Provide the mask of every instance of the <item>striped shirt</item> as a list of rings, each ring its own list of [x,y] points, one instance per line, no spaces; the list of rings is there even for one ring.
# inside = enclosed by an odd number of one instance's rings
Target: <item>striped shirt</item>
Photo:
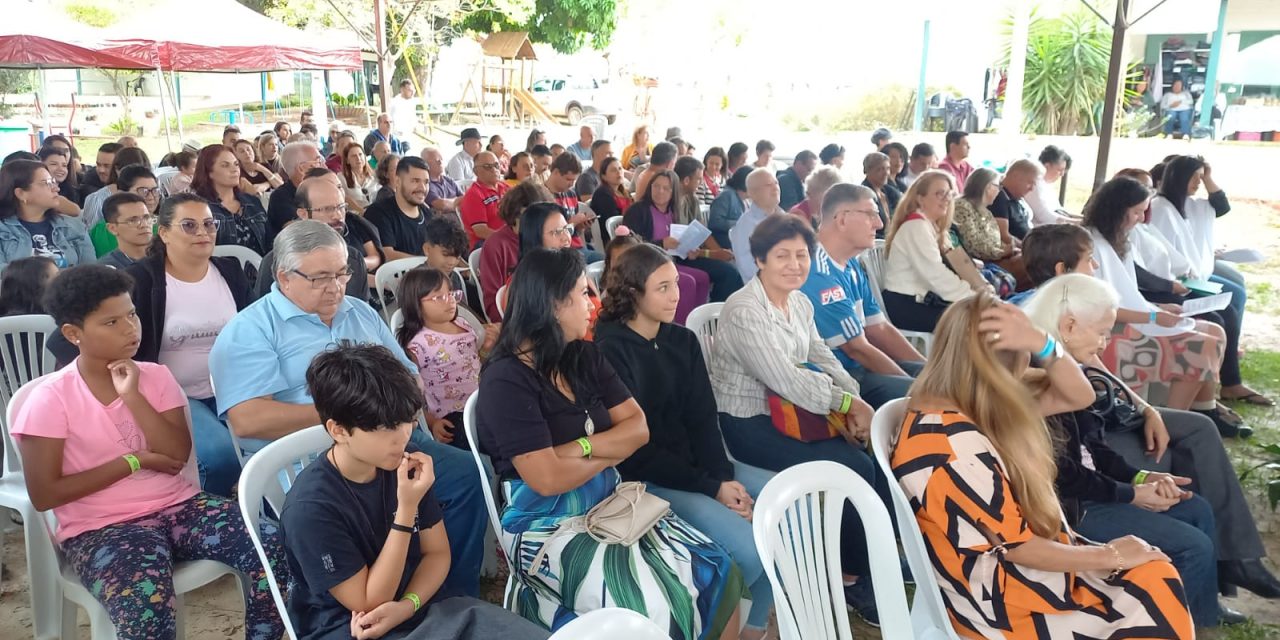
[[[770,390],[811,413],[824,414],[841,407],[844,392],[858,394],[858,385],[835,358],[815,329],[813,306],[802,292],[793,290],[788,297],[788,312],[780,311],[768,301],[759,278],[752,278],[743,288],[729,297],[721,311],[712,354],[712,384],[719,411],[741,418],[769,414],[765,390]],[[799,367],[805,363],[815,364],[819,371]]]
[[[813,252],[810,273],[801,289],[814,307],[815,325],[819,334],[830,348],[835,356],[847,369],[861,368],[860,364],[841,349],[844,344],[864,334],[866,327],[887,322],[886,318],[881,311],[869,286],[869,281],[857,260],[851,259],[844,263],[837,263],[820,243]]]

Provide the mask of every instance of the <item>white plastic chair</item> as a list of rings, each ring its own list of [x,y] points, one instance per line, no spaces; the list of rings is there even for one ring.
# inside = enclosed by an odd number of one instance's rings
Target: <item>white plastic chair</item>
[[[48,340],[58,329],[53,317],[46,315],[19,315],[0,318],[0,366],[4,367],[0,375],[0,400],[7,406],[16,391],[31,380],[54,371],[55,359],[46,347]],[[9,506],[2,502],[6,481],[22,482],[21,463],[16,451],[8,448],[8,418],[0,415],[0,431],[2,431],[6,450],[2,463],[3,474],[0,478],[0,506]],[[22,485],[20,495],[25,499],[25,485]]]
[[[472,275],[478,285],[480,276],[480,266],[483,247],[473,250],[468,257],[468,265]]]
[[[27,551],[27,571],[33,607],[33,629],[36,637],[66,637],[76,629],[76,604],[85,609],[90,621],[92,640],[113,640],[117,635],[106,610],[81,583],[79,577],[65,559],[52,537],[57,525],[53,512],[38,513],[25,495],[26,503],[19,510],[24,518],[24,532]],[[247,577],[227,565],[210,559],[176,563],[172,569],[175,594],[175,613],[179,638],[183,633],[183,595],[229,574],[237,576],[244,594],[248,593]],[[9,402],[7,416],[11,422],[35,388],[44,383],[47,376],[42,376],[18,389]],[[198,487],[199,481],[195,450],[192,445],[187,463],[181,473]],[[6,431],[6,446],[16,451],[11,435]],[[189,407],[185,412],[189,428],[191,423]]]
[[[885,317],[892,322],[884,306],[883,291],[883,277],[885,265],[884,249],[883,240],[877,240],[875,246],[866,250],[857,257],[863,268],[868,278],[870,287],[878,305]],[[933,334],[929,332],[908,331],[899,329],[900,333],[907,339],[914,342],[926,359],[932,350],[933,340]]]
[[[501,523],[497,509],[493,480],[489,474],[485,455],[480,452],[476,426],[476,407],[479,395],[478,391],[470,395],[465,405],[463,414],[464,430],[477,471],[480,476],[483,493],[492,532],[501,548],[502,534]],[[504,589],[503,606],[509,610],[515,611],[515,576],[519,571],[519,566],[513,566],[509,558],[508,579]]]
[[[582,615],[562,627],[551,636],[549,640],[598,640],[606,637],[615,640],[666,640],[670,637],[665,631],[646,617],[632,610],[612,607],[595,610]]]
[[[262,257],[251,249],[240,245],[228,244],[223,245],[216,245],[213,252],[213,256],[227,256],[237,258],[241,263],[242,268],[247,264],[252,266],[256,270],[260,269]]]
[[[473,333],[475,333],[478,339],[483,340],[485,332],[484,323],[479,320],[470,310],[462,306],[458,306],[458,316],[465,321]],[[398,332],[404,321],[402,309],[397,309],[393,314],[389,323],[390,329],[393,335]]]
[[[508,285],[502,285],[495,294],[495,305],[499,313],[499,320],[505,318],[505,308],[507,303],[506,296],[508,288]]]
[[[910,503],[893,473],[891,462],[892,452],[904,421],[908,398],[891,400],[876,411],[871,428],[871,449],[881,470],[887,478],[901,540],[901,545],[916,583],[916,588],[910,615],[912,627],[916,638],[959,640],[950,621],[923,538]]]
[[[604,261],[597,261],[590,264],[586,265],[586,274],[588,278],[594,282],[598,290],[602,287],[602,278],[604,270]]]
[[[840,561],[841,515],[850,499],[864,524],[882,638],[889,640],[912,638],[905,592],[889,513],[872,487],[862,477],[844,465],[829,461],[816,461],[789,467],[770,480],[761,492],[754,508],[753,529],[755,542],[774,594],[781,639],[786,640],[852,640],[842,584]]]
[[[378,298],[382,304],[382,313],[385,321],[390,322],[391,315],[398,306],[398,302],[394,305],[388,303],[385,293],[389,291],[393,297],[398,293],[398,281],[409,270],[426,263],[427,258],[422,256],[416,256],[391,261],[382,265],[375,273],[375,288]]]
[[[725,303],[719,302],[714,302],[701,305],[691,311],[684,325],[693,332],[697,338],[701,348],[703,357],[708,370],[710,372],[712,350],[714,346],[714,335],[718,326],[718,319]]]
[[[333,443],[323,426],[317,425],[275,440],[251,457],[242,471],[239,494],[239,507],[258,555],[266,570],[268,583],[279,614],[284,622],[288,637],[292,640],[297,637],[288,612],[284,596],[280,591],[262,540],[260,525],[264,499],[277,515],[283,508],[285,496],[301,469],[316,459]],[[289,487],[282,484],[287,480]]]
[[[606,220],[606,230],[609,235],[609,239],[612,240],[615,236],[615,230],[623,222],[623,216],[612,216]]]

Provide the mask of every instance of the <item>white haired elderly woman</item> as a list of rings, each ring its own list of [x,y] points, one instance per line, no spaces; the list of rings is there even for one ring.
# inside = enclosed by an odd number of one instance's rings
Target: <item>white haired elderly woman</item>
[[[1266,554],[1238,480],[1212,420],[1196,412],[1152,407],[1108,370],[1099,357],[1110,338],[1120,305],[1120,297],[1107,281],[1082,273],[1063,274],[1042,285],[1023,308],[1033,323],[1053,337],[1084,367],[1097,388],[1106,386],[1127,394],[1141,420],[1123,421],[1114,412],[1103,419],[1106,444],[1124,457],[1125,462],[1140,470],[1130,480],[1135,486],[1153,478],[1175,477],[1176,487],[1202,496],[1212,506],[1216,535],[1217,587],[1223,594],[1234,595],[1237,585],[1268,598],[1280,597],[1280,583],[1259,561]],[[1097,532],[1090,529],[1087,515],[1081,533],[1094,539],[1107,539],[1114,527],[1134,524],[1130,515],[1099,519]],[[1169,553],[1170,549],[1144,532],[1140,535]],[[1191,576],[1183,575],[1190,595],[1193,589]]]
[[[833,186],[843,180],[837,168],[830,166],[825,166],[816,170],[805,179],[805,192],[806,198],[790,209],[788,213],[799,216],[809,222],[816,231],[821,218],[821,208],[823,196]]]

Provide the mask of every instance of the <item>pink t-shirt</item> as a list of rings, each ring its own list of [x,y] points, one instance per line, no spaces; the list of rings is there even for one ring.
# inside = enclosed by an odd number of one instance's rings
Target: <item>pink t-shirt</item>
[[[214,395],[210,380],[209,355],[215,340],[225,325],[237,314],[236,304],[228,285],[217,269],[210,264],[205,278],[198,282],[184,282],[166,273],[166,309],[157,362],[168,367],[188,398],[205,399]]]
[[[64,440],[62,474],[67,475],[82,472],[148,447],[144,434],[120,398],[105,407],[93,396],[79,372],[77,360],[55,373],[31,392],[10,428],[14,437],[34,436]],[[187,474],[169,475],[147,470],[140,471],[85,497],[53,509],[58,521],[56,538],[59,543],[83,533],[151,514],[192,498],[200,491]],[[187,399],[171,373],[162,365],[138,361],[140,372],[139,391],[159,413],[187,405]]]
[[[467,399],[478,387],[480,365],[477,337],[463,320],[457,318],[453,323],[464,330],[456,334],[447,334],[423,328],[410,341],[409,350],[418,369],[423,385],[428,410],[439,418],[463,410]]]

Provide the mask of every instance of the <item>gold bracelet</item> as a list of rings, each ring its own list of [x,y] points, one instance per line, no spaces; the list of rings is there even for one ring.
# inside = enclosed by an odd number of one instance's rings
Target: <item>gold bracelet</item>
[[[1117,548],[1112,543],[1108,543],[1102,546],[1111,551],[1116,561],[1116,565],[1117,565],[1107,577],[1106,580],[1111,581],[1118,577],[1125,569],[1123,556]]]

